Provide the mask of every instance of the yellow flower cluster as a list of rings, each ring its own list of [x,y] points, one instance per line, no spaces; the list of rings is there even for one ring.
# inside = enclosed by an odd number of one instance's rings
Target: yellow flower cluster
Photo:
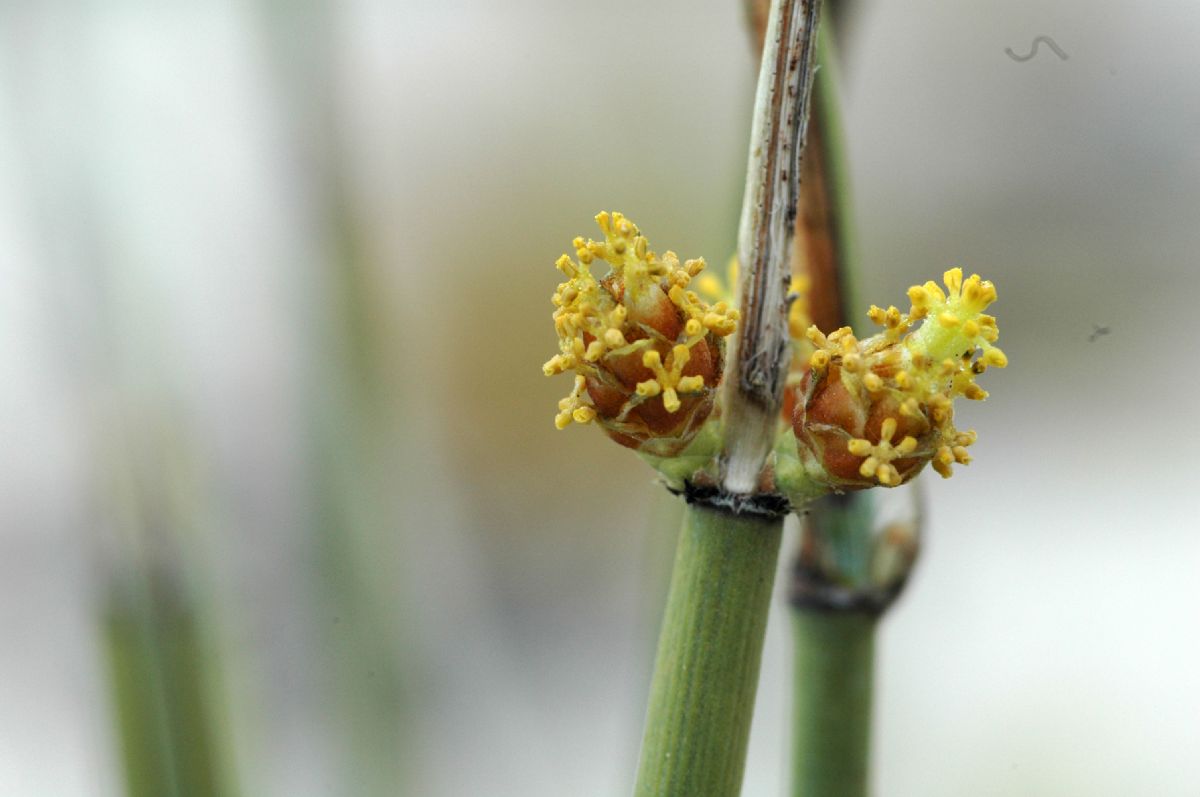
[[[843,451],[861,460],[857,473],[884,485],[896,485],[904,479],[893,463],[899,460],[915,465],[913,472],[926,460],[944,477],[950,477],[953,463],[966,464],[971,460],[966,448],[976,440],[974,432],[960,432],[953,426],[953,400],[960,396],[980,401],[989,395],[974,380],[989,367],[1007,366],[1005,353],[993,345],[999,335],[995,319],[983,312],[996,298],[995,287],[975,274],[964,280],[962,270],[955,268],[944,273],[945,289],[931,281],[907,291],[913,307],[906,313],[893,306],[885,309],[872,305],[868,316],[884,330],[860,342],[847,326],[826,336],[813,325],[806,333],[815,348],[809,359],[810,383],[835,374],[840,384],[837,402],[830,398],[815,401],[810,388],[806,405],[797,417],[797,436],[816,428],[824,432],[836,425],[849,437]],[[848,427],[852,421],[865,429],[876,428],[877,443]],[[905,435],[897,445],[891,441],[899,428]],[[854,405],[852,411],[839,409],[839,403]]]
[[[546,376],[573,370],[577,375],[574,391],[562,401],[555,422],[559,428],[598,419],[620,442],[632,446],[654,436],[685,437],[695,429],[681,428],[681,419],[667,416],[688,415],[688,428],[698,413],[707,418],[721,373],[722,339],[735,331],[739,313],[724,300],[709,305],[689,285],[705,267],[703,258],[681,262],[675,253],[656,254],[633,222],[619,213],[601,213],[595,217],[604,239],[574,239],[575,259],[565,254],[555,264],[565,277],[552,298],[560,352],[542,366]],[[599,261],[612,267],[608,274],[598,277],[590,270]]]

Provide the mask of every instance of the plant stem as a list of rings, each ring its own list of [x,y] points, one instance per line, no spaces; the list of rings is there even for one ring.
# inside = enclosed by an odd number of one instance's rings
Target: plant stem
[[[893,522],[889,533],[876,534],[873,495],[866,492],[826,497],[814,503],[803,523],[802,538],[791,586],[794,634],[792,797],[863,797],[868,791],[875,632],[878,620],[902,590],[915,560],[919,520],[914,515],[911,528]],[[797,246],[803,251],[813,290],[810,299],[814,319],[825,332],[846,325],[854,316],[857,260],[837,88],[837,61],[832,30],[823,26],[819,42],[821,68],[815,83],[810,140]]]
[[[795,652],[794,682],[793,795],[797,797],[864,797],[868,791],[868,768],[873,685],[872,681],[876,617],[866,613],[805,609],[794,612]]]
[[[103,627],[113,705],[125,776],[125,794],[129,797],[177,797],[180,793],[173,753],[161,662],[161,652],[156,643],[147,607],[125,596],[109,601]]]
[[[152,570],[120,589],[114,587],[106,608],[104,626],[114,704],[126,776],[126,794],[130,797],[218,797],[235,793],[221,746],[221,732],[211,688],[211,674],[204,671],[214,663],[212,652],[203,642],[200,620],[191,604],[165,574]]]
[[[821,68],[815,77],[809,131],[809,144],[802,174],[802,188],[796,246],[803,269],[810,276],[809,304],[813,322],[826,333],[850,324],[858,335],[870,334],[857,291],[858,257],[839,95],[840,80],[835,28],[825,22],[818,36],[818,58]]]
[[[639,797],[721,797],[738,794],[742,780],[767,619],[782,531],[782,519],[730,514],[694,504],[687,508],[678,544],[654,672],[635,794]]]
[[[739,228],[738,257],[742,269],[737,299],[742,315],[725,375],[724,416],[725,470],[722,487],[731,494],[750,494],[758,488],[763,465],[774,444],[787,369],[785,365],[789,344],[787,297],[801,168],[814,74],[820,0],[772,0],[756,94],[745,191]]]

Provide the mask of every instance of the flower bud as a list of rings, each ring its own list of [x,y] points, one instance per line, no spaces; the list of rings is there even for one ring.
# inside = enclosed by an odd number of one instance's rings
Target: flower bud
[[[634,223],[619,213],[601,213],[595,218],[605,238],[601,241],[574,239],[576,259],[564,254],[555,264],[568,280],[560,284],[552,299],[560,352],[542,367],[547,376],[572,370],[576,375],[575,388],[560,402],[555,424],[560,430],[573,422],[586,423],[595,420],[620,444],[663,458],[683,450],[712,412],[723,368],[723,338],[734,331],[739,314],[724,301],[709,305],[687,286],[705,267],[703,259],[680,262],[673,251],[657,256]],[[607,263],[612,269],[599,279],[591,271],[598,260]]]
[[[800,456],[808,473],[817,473],[834,490],[858,489],[875,485],[894,486],[910,480],[929,462],[944,477],[950,476],[952,464],[966,464],[971,460],[966,448],[976,440],[974,432],[959,432],[953,425],[953,401],[960,396],[979,401],[988,395],[974,380],[989,367],[1007,366],[1007,357],[993,345],[999,334],[994,317],[983,312],[996,298],[995,286],[974,274],[964,281],[961,269],[952,269],[944,274],[945,290],[931,281],[908,291],[913,306],[908,313],[873,306],[867,315],[884,330],[860,342],[847,326],[825,337],[814,325],[806,333],[814,348],[803,376],[794,389],[792,422]]]

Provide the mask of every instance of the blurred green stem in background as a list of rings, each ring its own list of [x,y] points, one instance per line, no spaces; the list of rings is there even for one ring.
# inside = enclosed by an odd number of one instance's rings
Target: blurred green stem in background
[[[740,515],[694,505],[687,507],[678,544],[652,684],[635,794],[641,797],[664,795],[722,796],[738,794],[742,779],[767,619],[782,531],[782,520]]]
[[[862,797],[867,793],[873,680],[875,617],[841,607],[805,604],[793,602],[793,692],[792,793],[794,797]],[[820,68],[814,89],[814,109],[811,121],[800,224],[809,221],[809,230],[800,230],[797,238],[818,237],[829,243],[824,263],[807,263],[811,272],[822,268],[828,276],[812,275],[815,292],[810,298],[814,317],[826,333],[849,323],[854,306],[855,263],[843,139],[837,93],[837,68],[832,26],[825,25],[819,35]],[[874,513],[870,493],[862,492],[818,499],[802,522],[801,559],[806,545],[823,547],[823,557],[842,583],[866,584],[869,578]],[[809,198],[820,198],[820,213],[811,213]],[[809,572],[800,566],[795,571],[799,579]]]
[[[891,533],[877,534],[874,495],[865,491],[819,499],[802,520],[802,535],[791,586],[794,636],[792,786],[793,797],[861,797],[868,792],[875,633],[879,618],[899,594],[916,558],[916,525],[890,527]],[[861,324],[851,324],[857,302],[857,261],[838,95],[838,64],[833,27],[826,23],[819,33],[819,61],[802,188],[802,210],[798,217],[797,246],[808,250],[807,265],[815,292],[809,297],[814,319],[825,332],[850,324],[862,335]]]
[[[275,73],[298,132],[291,144],[306,165],[313,184],[313,223],[328,245],[318,261],[311,310],[313,370],[306,388],[310,463],[312,575],[321,612],[311,620],[324,649],[326,732],[335,749],[337,773],[344,793],[367,797],[410,793],[415,777],[414,733],[411,724],[416,645],[407,640],[411,627],[402,566],[411,523],[404,510],[407,489],[397,464],[405,452],[410,373],[405,370],[400,300],[384,279],[390,267],[378,243],[382,230],[367,217],[353,175],[345,85],[345,32],[339,25],[338,5],[327,0],[259,0],[255,5]]]
[[[162,574],[151,571],[141,575],[126,574],[123,586],[112,588],[104,618],[104,632],[127,787],[129,797],[220,797],[234,793],[221,756],[209,670],[214,662],[203,642],[199,618],[179,589]]]
[[[794,604],[792,794],[797,797],[862,797],[867,791],[869,762],[875,619],[838,609]],[[832,28],[827,23],[819,36],[820,69],[814,89],[814,111],[810,121],[809,167],[805,171],[804,197],[822,197],[824,230],[809,230],[829,241],[829,263],[822,264],[833,273],[833,279],[816,283],[828,285],[824,296],[812,296],[812,304],[821,303],[827,332],[845,324],[852,316],[853,256],[842,135],[837,97],[837,63],[832,42]],[[802,523],[806,538],[824,530],[837,571],[861,583],[866,580],[869,570],[873,513],[869,493],[856,493],[843,497],[831,496],[816,502]]]
[[[409,793],[414,763],[408,724],[412,699],[402,638],[408,625],[404,602],[396,599],[403,586],[394,576],[406,523],[397,513],[394,495],[403,488],[393,483],[395,452],[404,449],[396,420],[403,418],[396,405],[404,392],[388,381],[395,377],[395,331],[386,320],[393,315],[361,228],[344,208],[350,203],[333,175],[328,194],[343,201],[331,203],[327,219],[335,229],[335,254],[324,277],[328,289],[321,312],[320,384],[313,388],[314,460],[311,473],[314,504],[313,540],[319,600],[329,613],[317,630],[328,642],[330,686],[334,704],[331,721],[342,744],[342,775],[355,795],[371,797]]]
[[[96,552],[103,585],[102,602],[98,615],[110,680],[111,704],[124,767],[126,793],[131,797],[230,797],[238,792],[223,681],[225,665],[212,619],[206,553],[202,540],[207,521],[195,468],[196,449],[180,434],[184,424],[168,402],[150,397],[130,387],[122,400],[137,409],[106,416],[98,442],[102,464],[102,513],[112,534],[98,538]]]
[[[795,654],[794,659],[793,794],[815,797],[863,797],[868,791],[868,769],[876,618],[866,613],[841,611],[799,610],[794,613]]]

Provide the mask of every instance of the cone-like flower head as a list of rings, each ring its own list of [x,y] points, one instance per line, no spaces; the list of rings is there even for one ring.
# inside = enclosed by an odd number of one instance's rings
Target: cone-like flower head
[[[598,422],[618,443],[657,456],[671,456],[684,448],[711,413],[723,367],[723,338],[735,330],[739,314],[724,301],[709,305],[688,287],[705,266],[702,258],[681,263],[673,251],[657,256],[634,223],[619,213],[601,213],[595,218],[605,238],[601,241],[574,239],[575,259],[565,254],[555,264],[568,280],[560,284],[552,299],[560,352],[542,367],[547,376],[572,370],[576,375],[573,391],[560,401],[555,423],[560,430],[573,423]],[[591,270],[602,260],[612,268],[599,278]]]
[[[809,359],[807,372],[795,388],[793,426],[806,472],[820,475],[834,489],[854,489],[876,485],[894,486],[909,480],[928,462],[944,477],[951,476],[951,465],[970,462],[967,447],[975,441],[975,432],[958,432],[953,423],[953,401],[960,396],[979,401],[988,395],[974,380],[989,367],[1006,367],[1006,355],[992,344],[999,338],[995,319],[983,312],[996,298],[995,287],[975,274],[964,280],[961,268],[945,272],[943,288],[931,281],[909,289],[910,311],[872,306],[868,316],[884,328],[880,333],[859,342],[847,326],[826,336],[812,326],[806,334],[815,348]]]

